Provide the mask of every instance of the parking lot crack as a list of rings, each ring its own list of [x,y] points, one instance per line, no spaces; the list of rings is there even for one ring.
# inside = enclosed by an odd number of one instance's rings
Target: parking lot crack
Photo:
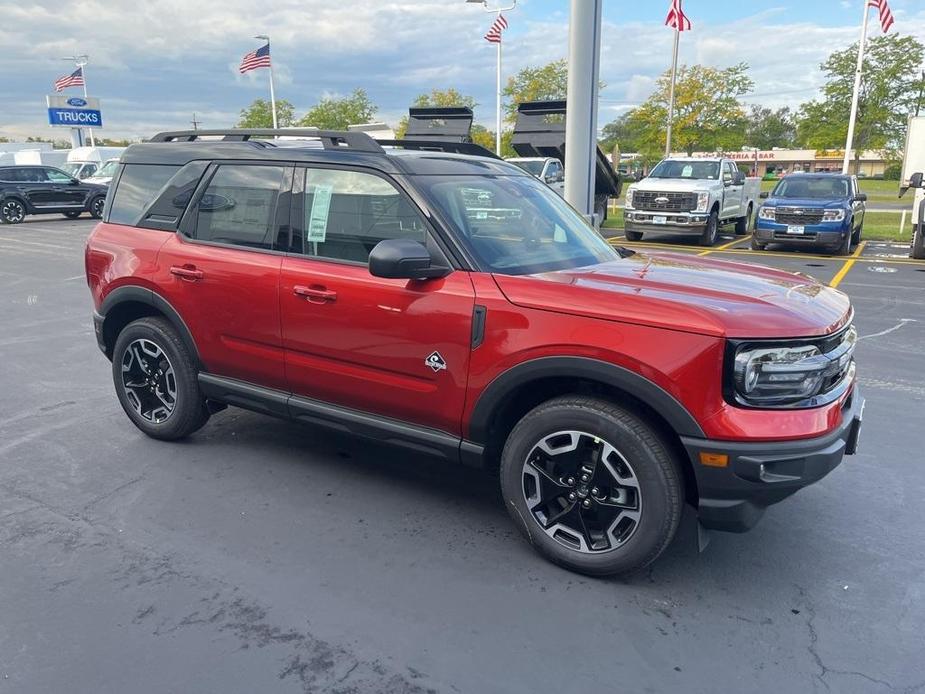
[[[94,498],[83,506],[83,511],[88,511],[95,506],[104,501],[110,498],[129,487],[130,487],[141,481],[145,478],[145,474],[143,472],[142,474],[120,485],[106,493]]]

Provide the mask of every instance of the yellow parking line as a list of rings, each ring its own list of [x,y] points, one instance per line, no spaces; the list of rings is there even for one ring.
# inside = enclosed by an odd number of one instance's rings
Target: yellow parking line
[[[749,241],[752,235],[748,234],[747,236],[742,237],[738,237],[732,241],[714,248],[711,248],[697,254],[699,256],[705,256],[711,253],[718,251],[722,251],[729,248],[742,241]]]
[[[862,241],[848,260],[846,260],[844,264],[829,284],[829,286],[834,288],[838,286],[853,266],[866,245],[867,241]]]

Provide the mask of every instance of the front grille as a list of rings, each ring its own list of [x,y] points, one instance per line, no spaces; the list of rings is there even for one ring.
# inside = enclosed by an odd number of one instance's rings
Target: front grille
[[[633,194],[632,202],[635,209],[650,211],[685,212],[693,211],[697,205],[697,193],[679,192],[664,192],[642,191],[636,190]]]
[[[849,377],[853,376],[855,368],[854,355],[857,339],[857,330],[850,324],[837,333],[829,336],[816,343],[823,355],[832,362],[820,389],[819,395],[823,397],[843,384]]]
[[[778,223],[790,225],[813,225],[821,222],[824,214],[823,209],[809,208],[781,207],[776,207],[775,219]]]

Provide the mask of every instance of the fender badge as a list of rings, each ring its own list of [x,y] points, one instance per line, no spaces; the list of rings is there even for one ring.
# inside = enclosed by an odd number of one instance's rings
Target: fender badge
[[[434,350],[425,360],[425,365],[431,368],[435,373],[441,370],[446,370],[446,363],[440,353]]]

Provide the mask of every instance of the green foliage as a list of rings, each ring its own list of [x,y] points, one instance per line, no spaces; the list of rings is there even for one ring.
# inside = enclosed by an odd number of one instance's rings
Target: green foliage
[[[899,181],[901,177],[901,164],[891,164],[885,168],[883,176],[884,180]]]
[[[297,125],[315,127],[332,130],[346,130],[349,125],[358,124],[364,124],[370,122],[378,109],[370,100],[365,90],[358,88],[346,97],[325,97],[317,104],[299,121]]]
[[[418,95],[412,102],[412,107],[467,107],[473,109],[477,106],[474,96],[464,95],[454,88],[441,89],[433,88],[431,92]],[[408,123],[408,116],[403,116],[395,129],[396,137],[400,139],[404,137]],[[473,140],[475,135],[475,126],[473,126]]]
[[[600,147],[606,152],[612,151],[614,146],[618,146],[621,152],[638,152],[643,145],[643,132],[638,121],[631,119],[629,112],[623,114],[604,126],[601,131]]]
[[[718,69],[701,65],[679,66],[675,90],[675,112],[672,133],[672,149],[688,152],[739,149],[745,142],[746,114],[738,98],[752,89],[753,83],[747,74],[748,67],[744,62],[724,69]],[[637,151],[648,161],[656,161],[664,154],[670,83],[670,69],[660,76],[655,90],[645,102],[626,114],[624,126],[636,137]]]
[[[273,124],[270,100],[258,99],[253,100],[249,107],[241,110],[239,120],[236,127],[241,128],[272,128]],[[277,99],[276,104],[278,127],[289,127],[293,125],[294,117],[294,107],[290,102],[284,99]]]
[[[503,110],[506,120],[512,123],[516,120],[517,106],[523,102],[530,101],[560,99],[566,98],[567,88],[567,64],[565,59],[561,59],[540,67],[528,67],[521,70],[515,75],[509,78],[503,92],[506,102],[503,106]]]
[[[763,150],[769,150],[775,147],[788,148],[794,147],[796,143],[796,121],[789,108],[785,107],[775,110],[757,105],[752,105],[748,111],[745,132],[745,144],[752,147],[757,147]]]
[[[865,54],[854,139],[856,157],[863,150],[896,148],[902,146],[907,116],[914,108],[922,82],[920,67],[923,57],[923,45],[913,37],[892,33],[870,39]],[[821,100],[810,100],[801,107],[798,123],[798,140],[806,146],[818,149],[836,149],[845,147],[858,48],[856,43],[849,48],[835,52],[820,66],[827,77]]]

